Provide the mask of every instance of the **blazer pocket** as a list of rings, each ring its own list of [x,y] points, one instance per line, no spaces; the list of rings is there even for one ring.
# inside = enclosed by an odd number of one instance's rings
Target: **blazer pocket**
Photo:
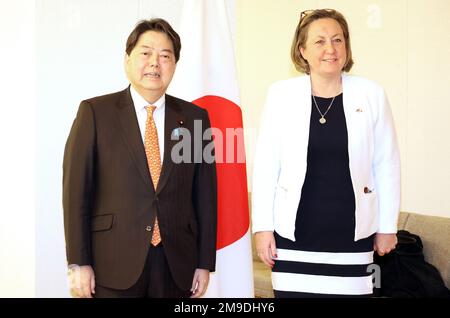
[[[91,230],[92,232],[101,231],[106,231],[111,229],[113,224],[114,216],[113,214],[103,214],[105,215],[100,215],[94,216],[91,220]]]
[[[282,185],[278,184],[276,188],[275,196],[274,201],[274,212],[279,212],[277,213],[284,211],[286,207],[286,204],[288,192],[287,188]]]

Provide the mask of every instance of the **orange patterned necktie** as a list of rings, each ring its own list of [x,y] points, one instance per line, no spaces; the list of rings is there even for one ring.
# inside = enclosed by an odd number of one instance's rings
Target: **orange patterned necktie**
[[[157,131],[154,119],[153,114],[156,108],[155,106],[146,106],[147,113],[147,117],[145,133],[145,139],[144,143],[147,160],[150,173],[153,182],[155,193],[161,172],[161,162]],[[161,241],[160,231],[157,218],[155,218],[155,222],[151,242],[152,245],[157,246]]]

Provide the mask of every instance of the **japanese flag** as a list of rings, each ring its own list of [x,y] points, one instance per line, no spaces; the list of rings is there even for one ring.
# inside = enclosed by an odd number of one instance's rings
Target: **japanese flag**
[[[240,104],[233,45],[225,0],[184,0],[179,32],[182,43],[181,56],[169,90],[170,94],[192,102],[208,111],[213,131],[216,154],[218,189],[218,223],[216,272],[212,273],[210,282],[205,297],[254,297],[251,240],[249,225],[249,212],[242,115]]]

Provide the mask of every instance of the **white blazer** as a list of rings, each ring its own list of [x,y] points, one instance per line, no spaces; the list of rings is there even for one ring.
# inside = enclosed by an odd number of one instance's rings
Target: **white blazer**
[[[252,197],[252,222],[253,232],[264,231],[275,231],[282,236],[295,242],[295,221],[307,168],[307,155],[311,109],[311,85],[309,76],[302,76],[273,83],[268,92],[255,154]],[[348,134],[348,147],[350,172],[355,198],[355,241],[367,237],[376,232],[383,233],[396,233],[400,201],[400,160],[394,125],[389,103],[382,87],[369,79],[342,74],[344,110]]]

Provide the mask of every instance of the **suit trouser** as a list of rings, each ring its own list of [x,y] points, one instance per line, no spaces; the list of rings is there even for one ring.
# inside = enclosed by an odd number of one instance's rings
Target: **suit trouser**
[[[97,298],[184,298],[188,297],[192,294],[189,290],[185,291],[178,288],[172,277],[164,251],[163,245],[159,244],[156,248],[152,245],[150,246],[143,272],[136,283],[128,289],[123,290],[113,289],[98,285],[96,287],[94,297]]]

